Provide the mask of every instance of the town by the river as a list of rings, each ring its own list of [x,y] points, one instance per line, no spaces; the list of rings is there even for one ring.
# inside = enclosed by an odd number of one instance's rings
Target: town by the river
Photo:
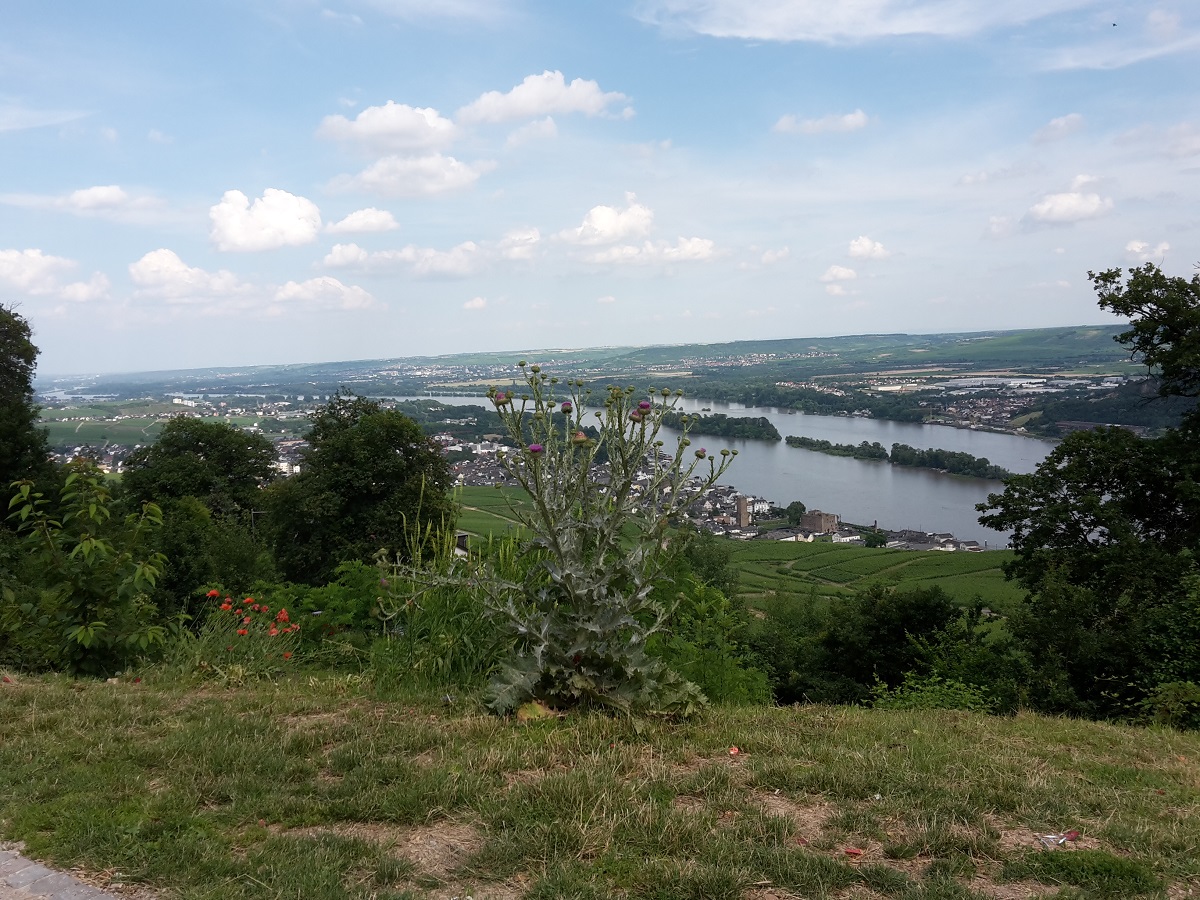
[[[838,514],[844,521],[894,530],[909,529],[931,532],[949,532],[963,540],[974,540],[993,548],[1006,546],[1009,536],[980,526],[975,505],[1003,488],[1000,482],[825,454],[787,446],[784,442],[696,437],[693,444],[714,450],[726,447],[738,450],[739,456],[723,480],[744,492],[783,505],[799,499],[809,508]],[[1031,473],[1052,449],[1053,443],[1028,437],[944,426],[896,422],[855,416],[818,416],[777,409],[713,403],[700,399],[682,398],[677,406],[681,411],[724,413],[732,416],[767,417],[783,435],[806,436],[844,444],[878,442],[887,448],[897,442],[923,449],[936,448],[970,453],[1017,473]],[[425,396],[449,405],[491,405],[483,398]],[[674,432],[664,428],[664,435],[674,436]]]

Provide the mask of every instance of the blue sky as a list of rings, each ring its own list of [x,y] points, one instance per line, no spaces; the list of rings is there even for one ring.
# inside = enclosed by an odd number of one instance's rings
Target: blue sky
[[[1200,258],[1200,8],[1195,3],[1068,0],[657,0],[551,3],[532,0],[220,0],[107,4],[13,0],[0,36],[0,298],[33,322],[44,374],[431,355],[464,351],[689,342],[881,332],[965,331],[1103,322],[1085,272],[1150,260],[1185,275]]]

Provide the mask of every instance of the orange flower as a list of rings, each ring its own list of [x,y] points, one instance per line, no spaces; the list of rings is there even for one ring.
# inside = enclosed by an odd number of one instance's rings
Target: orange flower
[[[224,611],[228,611],[232,609],[231,603],[226,602],[220,606],[220,610]]]
[[[243,600],[243,605],[249,605],[253,603],[253,598],[248,597]]]

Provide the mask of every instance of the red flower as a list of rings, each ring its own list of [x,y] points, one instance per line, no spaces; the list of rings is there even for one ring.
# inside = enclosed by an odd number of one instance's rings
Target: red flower
[[[242,624],[247,625],[251,624],[252,618],[249,616],[245,616],[242,621]]]
[[[237,630],[237,634],[240,636],[244,636],[248,634],[248,630],[244,628]]]
[[[286,608],[281,608],[276,616],[276,621],[282,623],[286,623],[290,621],[288,613]]]
[[[285,651],[282,655],[285,660],[290,659],[293,655],[291,651]]]
[[[248,597],[243,600],[243,605],[249,605],[253,603],[253,598]]]
[[[272,626],[268,632],[268,636],[272,636],[273,637],[278,635],[279,633],[278,629]]]
[[[228,611],[232,609],[230,602],[225,602],[220,606],[220,610],[224,611]]]
[[[207,592],[207,597],[211,598],[220,597],[220,591],[214,589]]]

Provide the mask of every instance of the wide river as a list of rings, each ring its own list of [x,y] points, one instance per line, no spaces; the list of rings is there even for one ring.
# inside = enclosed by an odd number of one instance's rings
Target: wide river
[[[833,456],[787,446],[784,441],[732,440],[703,436],[693,438],[693,447],[703,446],[712,451],[727,447],[739,450],[739,455],[722,480],[747,493],[766,498],[781,506],[800,499],[810,508],[839,514],[845,521],[891,529],[912,528],[933,532],[950,532],[960,539],[973,539],[992,547],[1007,545],[1007,535],[980,526],[975,505],[1003,488],[1001,482],[947,475],[930,470],[892,466],[888,463]],[[798,435],[845,444],[876,441],[890,450],[892,443],[903,443],[921,449],[937,448],[970,453],[1017,473],[1031,473],[1052,449],[1053,443],[1031,438],[966,429],[863,418],[809,415],[775,408],[748,407],[683,398],[678,408],[695,413],[711,406],[711,413],[768,418],[784,436]],[[485,398],[429,397],[447,404],[491,406]],[[668,450],[676,433],[664,429]]]

